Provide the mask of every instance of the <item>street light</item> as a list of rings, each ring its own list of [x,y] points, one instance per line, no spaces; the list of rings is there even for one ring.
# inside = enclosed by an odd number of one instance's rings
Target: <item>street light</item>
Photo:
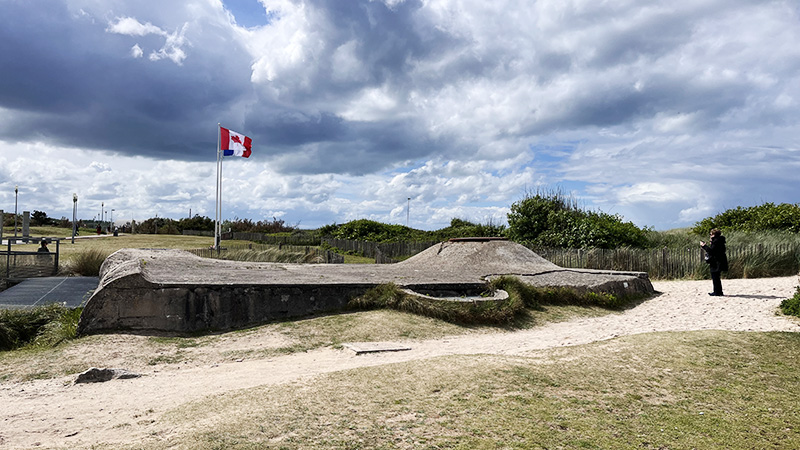
[[[110,221],[110,227],[112,231],[114,227],[113,215],[113,212],[116,210],[112,208],[111,210]]]
[[[407,200],[407,219],[406,226],[408,229],[409,224],[410,206],[410,196]]]
[[[17,232],[17,223],[18,203],[18,186],[15,186],[15,211],[14,230],[15,242],[16,244]]]
[[[72,244],[74,244],[75,237],[77,229],[76,217],[77,213],[77,205],[78,197],[76,193],[73,193],[73,223],[72,240]]]

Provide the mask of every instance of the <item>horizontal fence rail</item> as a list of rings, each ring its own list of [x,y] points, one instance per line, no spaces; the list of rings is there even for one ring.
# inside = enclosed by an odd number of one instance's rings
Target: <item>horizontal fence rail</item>
[[[57,238],[33,238],[28,240],[32,243],[38,243],[45,240],[51,243],[55,243],[55,251],[42,252],[34,251],[24,251],[12,250],[11,240],[9,239],[7,247],[0,250],[0,288],[8,287],[9,281],[13,282],[17,282],[27,278],[44,277],[54,276],[58,274],[59,266],[60,240]]]

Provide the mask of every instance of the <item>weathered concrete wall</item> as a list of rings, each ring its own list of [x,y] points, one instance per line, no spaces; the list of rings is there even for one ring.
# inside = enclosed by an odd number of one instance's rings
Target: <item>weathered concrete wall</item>
[[[88,333],[111,329],[189,332],[201,330],[221,330],[237,328],[273,320],[302,316],[314,313],[342,309],[350,299],[367,291],[373,285],[239,285],[233,286],[211,285],[181,286],[154,286],[133,288],[106,287],[88,303],[81,317],[79,333]]]

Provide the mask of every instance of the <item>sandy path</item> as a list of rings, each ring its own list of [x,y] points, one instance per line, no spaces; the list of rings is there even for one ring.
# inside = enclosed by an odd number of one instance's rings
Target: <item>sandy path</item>
[[[569,345],[577,345],[626,335],[662,331],[683,331],[713,329],[739,331],[800,331],[800,321],[776,315],[778,303],[794,294],[798,276],[767,279],[724,280],[727,297],[721,298],[707,296],[711,281],[673,281],[652,283],[661,295],[622,313],[547,325],[539,328],[515,332],[461,336],[437,340],[405,342],[411,351],[359,355],[347,350],[322,349],[270,359],[222,363],[209,366],[147,373],[142,378],[93,384],[73,385],[74,377],[0,385],[0,449],[39,446],[86,446],[100,442],[136,442],[148,436],[171,434],[180,430],[169,430],[158,420],[163,413],[184,403],[233,390],[286,382],[347,369],[380,365],[449,355],[482,353],[517,355],[530,351]]]

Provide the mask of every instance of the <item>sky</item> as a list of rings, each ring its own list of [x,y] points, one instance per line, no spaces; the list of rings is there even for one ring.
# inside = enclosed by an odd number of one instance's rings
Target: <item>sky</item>
[[[155,217],[215,216],[217,124],[253,138],[252,156],[223,159],[223,219],[281,220],[304,229],[363,218],[436,230],[454,218],[502,225],[512,204],[533,193],[561,191],[578,199],[584,208],[616,215],[639,226],[662,230],[684,227],[733,207],[800,201],[800,4],[795,1],[691,0],[650,1],[620,0],[186,0],[175,2],[141,0],[0,0],[0,210],[45,211],[51,217],[72,217],[73,193],[78,195],[78,217],[91,220],[106,211],[118,223]]]

